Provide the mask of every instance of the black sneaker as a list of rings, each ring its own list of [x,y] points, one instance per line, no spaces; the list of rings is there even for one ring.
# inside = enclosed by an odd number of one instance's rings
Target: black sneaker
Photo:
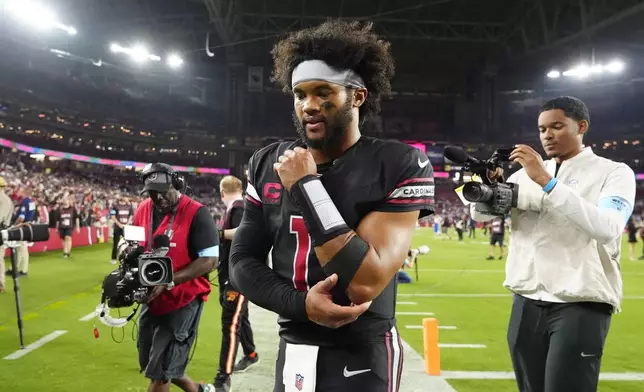
[[[227,375],[223,374],[219,374],[215,377],[214,381],[213,385],[214,385],[215,392],[231,392],[232,390],[230,377]]]
[[[257,353],[255,353],[254,357],[246,356],[243,358],[234,366],[233,371],[235,373],[242,373],[246,371],[251,367],[259,363],[259,357]]]

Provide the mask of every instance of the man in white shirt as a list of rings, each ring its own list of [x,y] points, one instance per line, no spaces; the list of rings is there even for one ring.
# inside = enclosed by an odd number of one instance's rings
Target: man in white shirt
[[[519,391],[572,392],[588,392],[597,390],[601,358],[612,315],[620,311],[622,284],[619,262],[621,250],[621,237],[626,223],[633,210],[635,194],[635,175],[627,165],[599,157],[581,143],[589,127],[589,114],[586,105],[577,98],[560,97],[547,102],[542,106],[538,122],[541,143],[550,160],[544,163],[540,155],[527,145],[517,145],[509,158],[523,167],[507,180],[519,185],[517,207],[511,211],[511,236],[504,286],[515,293],[508,331],[508,342]],[[477,212],[474,204],[471,215],[478,221],[487,221],[494,218]],[[498,177],[501,173],[497,171],[489,177]]]

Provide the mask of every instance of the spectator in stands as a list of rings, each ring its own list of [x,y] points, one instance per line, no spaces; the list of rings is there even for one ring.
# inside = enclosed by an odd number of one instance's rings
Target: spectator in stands
[[[5,190],[7,185],[4,178],[0,177],[0,229],[4,229],[8,228],[11,224],[11,220],[13,215],[14,210],[12,200],[6,195]],[[0,246],[0,255],[2,256],[2,260],[0,263],[0,294],[4,292],[5,286],[5,268],[4,257],[6,249],[5,245]]]

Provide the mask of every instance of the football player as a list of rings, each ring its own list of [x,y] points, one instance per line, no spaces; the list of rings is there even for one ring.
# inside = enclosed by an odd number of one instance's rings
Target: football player
[[[426,155],[419,150],[399,142],[379,140],[361,135],[360,127],[368,116],[379,112],[381,96],[389,92],[394,66],[389,44],[374,33],[371,24],[333,20],[318,26],[293,33],[276,44],[272,52],[274,60],[274,80],[293,96],[295,125],[299,141],[272,144],[256,152],[249,161],[249,175],[244,216],[233,241],[230,262],[232,284],[252,302],[279,314],[280,340],[274,391],[356,391],[385,392],[398,391],[402,369],[402,347],[395,321],[396,274],[407,255],[418,218],[433,214],[434,184],[432,168]],[[272,270],[265,262],[271,246]]]

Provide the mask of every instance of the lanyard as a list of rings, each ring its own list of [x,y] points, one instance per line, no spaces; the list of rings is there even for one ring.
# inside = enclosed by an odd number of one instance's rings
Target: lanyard
[[[149,227],[148,232],[147,250],[150,251],[152,250],[153,238],[153,223],[154,207],[152,207],[151,210]],[[172,226],[176,216],[178,208],[178,206],[173,209],[172,214],[169,219],[167,229],[166,227],[165,235],[171,238],[173,233]]]

